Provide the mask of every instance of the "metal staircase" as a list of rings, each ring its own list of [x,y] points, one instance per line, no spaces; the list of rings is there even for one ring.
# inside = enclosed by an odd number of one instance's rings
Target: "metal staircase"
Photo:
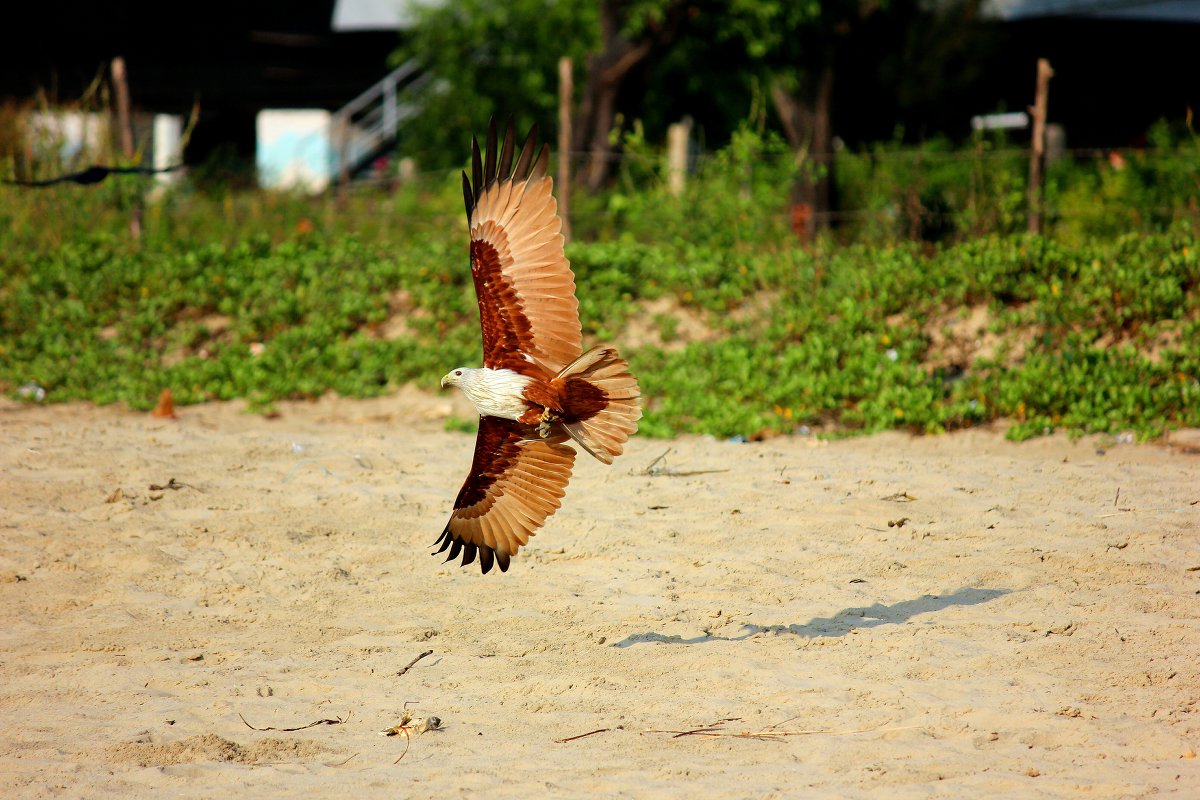
[[[330,175],[334,184],[344,184],[363,172],[380,156],[392,149],[401,125],[417,113],[417,104],[413,101],[430,80],[429,74],[421,72],[416,61],[408,61],[391,72],[333,114],[330,119],[331,165]]]

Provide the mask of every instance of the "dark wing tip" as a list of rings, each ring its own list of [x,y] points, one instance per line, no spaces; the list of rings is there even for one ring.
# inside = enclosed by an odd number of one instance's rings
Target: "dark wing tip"
[[[456,538],[447,526],[432,546],[440,546],[432,555],[437,556],[449,549],[450,551],[443,563],[448,563],[456,558],[461,551],[463,556],[460,566],[467,566],[473,563],[478,553],[482,573],[487,574],[492,568],[494,563],[498,564],[502,572],[506,572],[509,565],[509,556],[499,552],[485,545],[470,544]]]
[[[536,146],[538,129],[535,123],[530,129],[522,145],[515,169],[512,174],[513,181],[523,181],[528,179],[529,175],[529,171],[532,165],[534,150]]]
[[[549,160],[549,150],[548,145],[542,144],[537,158],[530,173],[530,180],[539,180],[547,175]]]
[[[544,144],[538,149],[538,125],[532,124],[518,154],[515,145],[515,119],[511,114],[506,121],[503,141],[499,140],[497,124],[494,115],[489,121],[484,150],[480,148],[478,137],[472,137],[471,174],[469,178],[464,170],[464,195],[471,192],[467,208],[468,218],[480,195],[497,182],[509,180],[520,181],[543,177],[547,172],[549,157],[548,145]],[[514,156],[517,161],[513,167]]]
[[[512,176],[513,159],[515,146],[515,132],[514,117],[510,115],[506,124],[504,137],[499,159],[497,164],[498,178],[502,180],[509,180]]]
[[[448,526],[433,544],[432,546],[442,545],[432,555],[437,555],[445,551],[449,547],[452,536]]]
[[[471,184],[466,172],[464,170],[462,174],[464,201],[467,218],[469,224],[474,209],[475,201]]]

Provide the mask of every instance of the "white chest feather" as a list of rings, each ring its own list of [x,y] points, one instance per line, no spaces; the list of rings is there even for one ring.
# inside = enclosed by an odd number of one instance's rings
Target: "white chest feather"
[[[481,416],[492,416],[515,420],[519,418],[529,407],[521,394],[532,379],[507,368],[496,370],[483,368],[468,370],[459,383],[460,387],[469,400],[474,404]]]

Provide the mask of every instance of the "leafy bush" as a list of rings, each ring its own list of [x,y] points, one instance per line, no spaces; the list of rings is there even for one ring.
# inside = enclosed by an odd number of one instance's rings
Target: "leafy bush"
[[[1055,213],[1053,223],[1057,235],[1068,241],[1084,241],[1096,237],[1106,237],[1134,231],[1163,230],[1178,221],[1187,220],[1195,223],[1200,216],[1200,139],[1190,132],[1175,136],[1166,122],[1160,122],[1152,128],[1148,137],[1151,148],[1125,152],[1113,151],[1090,160],[1083,165],[1070,161],[1050,165],[1048,179],[1048,198]]]
[[[574,199],[573,224],[577,237],[588,240],[616,240],[622,242],[684,242],[724,247],[790,244],[793,238],[789,225],[789,192],[797,173],[793,154],[781,138],[744,127],[735,132],[729,146],[708,157],[696,159],[694,174],[689,177],[683,194],[675,196],[667,190],[665,160],[661,149],[647,146],[636,124],[622,139],[623,155],[618,178],[610,190],[591,197],[584,195]]]
[[[1151,158],[1116,177],[1099,172],[1114,197],[1129,199],[1116,222],[1086,204],[1050,219],[1061,233],[1038,238],[1015,232],[1022,227],[1018,166],[982,140],[971,157],[937,159],[951,150],[932,142],[906,162],[880,152],[838,159],[843,198],[878,210],[888,225],[872,227],[867,216],[803,249],[789,230],[787,200],[796,165],[782,142],[743,128],[726,151],[700,161],[681,198],[666,192],[659,159],[633,128],[625,150],[646,155],[609,193],[575,199],[577,242],[567,248],[577,275],[584,333],[588,341],[615,340],[628,354],[646,393],[645,433],[663,436],[686,432],[752,436],[807,426],[838,431],[942,431],[1007,417],[1017,438],[1061,427],[1075,431],[1133,430],[1146,437],[1200,420],[1200,275],[1195,224],[1196,168]],[[203,195],[184,187],[147,206],[141,243],[129,242],[125,201],[73,185],[40,192],[0,191],[0,215],[8,230],[0,248],[0,389],[15,396],[33,381],[54,401],[84,399],[148,409],[164,386],[182,403],[244,396],[260,409],[279,399],[314,397],[328,391],[365,397],[411,381],[431,389],[448,368],[478,361],[479,337],[459,193],[453,177],[438,172],[401,185],[395,192],[357,191],[342,199],[262,194]],[[1048,197],[1061,208],[1079,171],[1096,167],[1060,164],[1051,168]],[[1184,154],[1194,143],[1159,142],[1161,160],[1169,145]],[[929,216],[939,202],[949,217]]]
[[[847,211],[841,227],[843,238],[880,242],[900,238],[938,242],[996,233],[1015,233],[1025,228],[1027,154],[1005,146],[1004,139],[978,136],[970,147],[955,148],[945,139],[934,139],[916,147],[902,145],[899,141],[875,144],[867,153],[843,152],[838,154],[834,173],[841,207]]]
[[[645,433],[662,436],[688,432],[751,436],[805,425],[864,431],[892,428],[934,432],[1010,417],[1017,438],[1061,427],[1079,431],[1133,430],[1148,437],[1178,425],[1200,425],[1200,263],[1194,231],[1184,225],[1159,234],[1078,247],[1026,235],[984,238],[928,253],[919,245],[764,249],[756,252],[737,244],[685,241],[572,244],[586,338],[622,340],[628,323],[644,313],[643,301],[666,297],[708,322],[714,337],[667,347],[649,342],[627,349],[646,393]],[[304,236],[274,243],[264,234],[235,244],[132,249],[113,237],[98,236],[44,251],[0,256],[0,382],[10,394],[34,380],[51,400],[86,399],[148,409],[164,386],[182,403],[246,396],[261,408],[278,399],[314,397],[331,390],[350,396],[372,396],[409,381],[431,388],[446,369],[478,360],[478,326],[462,235],[414,232],[406,247],[380,247],[349,237]],[[981,309],[985,327],[960,333],[962,352],[947,358],[939,329],[958,324],[958,309]],[[1003,344],[988,350],[976,341],[989,336]]]

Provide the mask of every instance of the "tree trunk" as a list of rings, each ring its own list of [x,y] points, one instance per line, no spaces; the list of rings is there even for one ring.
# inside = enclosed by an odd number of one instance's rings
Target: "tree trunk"
[[[798,92],[789,91],[778,78],[771,83],[771,96],[782,123],[785,134],[802,169],[792,187],[792,217],[795,233],[807,242],[819,230],[829,228],[832,206],[832,179],[833,161],[832,110],[834,75],[832,66],[827,64],[814,81],[805,81]]]
[[[609,138],[615,118],[615,110],[618,87],[609,82],[601,82],[596,90],[593,106],[594,113],[589,125],[591,132],[591,140],[588,147],[588,156],[585,174],[585,184],[590,190],[599,189],[607,175],[613,147]]]
[[[613,147],[609,138],[616,117],[617,101],[622,83],[632,70],[644,61],[656,46],[663,46],[673,40],[684,18],[687,6],[683,0],[672,0],[664,10],[661,22],[651,23],[632,41],[622,34],[627,0],[600,0],[600,17],[602,41],[601,51],[589,58],[586,83],[575,130],[575,150],[588,152],[587,164],[584,171],[584,183],[590,189],[598,189],[608,175]]]
[[[1033,121],[1033,125],[1028,188],[1028,213],[1027,228],[1030,233],[1042,234],[1043,195],[1046,137],[1046,124],[1049,83],[1054,73],[1047,59],[1042,58],[1037,61],[1037,75],[1035,103],[1030,109]]]
[[[128,165],[132,163],[135,153],[132,124],[130,96],[125,62],[122,56],[116,56],[111,63],[111,73],[117,101],[117,117],[120,134],[122,159],[124,164]],[[133,204],[129,224],[131,239],[140,240],[143,214],[141,194],[139,189],[138,197]]]

